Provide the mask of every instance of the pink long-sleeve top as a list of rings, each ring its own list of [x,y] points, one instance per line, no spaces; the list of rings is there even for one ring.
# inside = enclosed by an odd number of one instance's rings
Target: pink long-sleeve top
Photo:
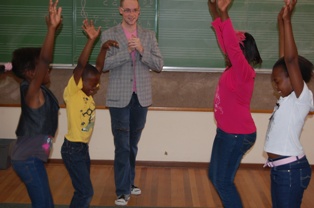
[[[250,111],[250,104],[253,92],[254,86],[255,72],[253,68],[246,59],[241,49],[234,29],[230,18],[222,22],[220,18],[218,18],[211,23],[216,33],[217,39],[222,51],[227,55],[232,65],[231,67],[227,67],[220,77],[216,90],[214,101],[214,115],[217,122],[217,127],[226,132],[232,134],[250,134],[256,132],[256,127]]]

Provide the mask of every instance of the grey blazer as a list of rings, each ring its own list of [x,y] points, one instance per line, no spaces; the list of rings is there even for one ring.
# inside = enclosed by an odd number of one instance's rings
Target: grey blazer
[[[101,41],[103,43],[110,39],[115,40],[119,43],[119,48],[111,47],[108,51],[106,57],[103,71],[109,71],[109,80],[106,98],[106,105],[109,107],[114,107],[121,108],[126,106],[129,104],[133,91],[133,76],[134,78],[133,62],[131,56],[128,51],[128,42],[122,27],[120,24],[102,32]],[[145,52],[141,56],[137,51],[136,56],[136,60],[135,64],[137,95],[141,106],[146,107],[152,105],[152,96],[151,77],[150,70],[157,72],[161,72],[164,64],[158,45],[154,31],[152,31],[141,28],[138,24],[137,29],[137,33]]]

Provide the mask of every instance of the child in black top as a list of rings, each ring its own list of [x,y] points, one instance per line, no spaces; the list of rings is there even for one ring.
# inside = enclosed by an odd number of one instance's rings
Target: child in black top
[[[50,82],[50,71],[49,66],[52,61],[55,36],[57,29],[61,22],[61,16],[62,8],[57,8],[58,0],[54,2],[51,0],[49,2],[49,16],[45,17],[48,30],[42,48],[21,48],[14,51],[12,61],[12,71],[18,77],[23,79],[20,87],[21,97],[21,114],[16,133],[17,137],[17,141],[12,153],[12,165],[14,169],[26,186],[33,208],[49,208],[54,207],[52,196],[50,190],[47,174],[44,164],[47,160],[52,146],[52,139],[55,135],[58,124],[58,112],[59,108],[58,101],[52,93],[45,85]]]

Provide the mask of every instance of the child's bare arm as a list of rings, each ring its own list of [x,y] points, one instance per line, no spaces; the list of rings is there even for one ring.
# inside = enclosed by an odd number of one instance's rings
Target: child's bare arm
[[[32,108],[37,108],[41,106],[45,101],[40,87],[43,83],[45,78],[49,72],[49,66],[52,61],[53,53],[53,49],[55,41],[55,33],[62,20],[61,16],[62,8],[57,8],[58,0],[54,2],[51,0],[49,2],[49,16],[46,17],[46,22],[48,30],[43,44],[41,50],[39,57],[38,63],[34,71],[27,71],[27,73],[30,73],[29,76],[32,77],[25,99],[27,105]]]
[[[279,34],[279,57],[283,57],[284,55],[284,25],[283,18],[284,6],[280,11],[277,17],[278,30]]]
[[[85,46],[82,51],[78,60],[77,66],[75,68],[73,72],[75,74],[73,74],[75,82],[78,83],[84,70],[87,63],[95,42],[98,37],[100,33],[100,27],[96,30],[94,26],[93,21],[90,21],[90,22],[86,19],[85,19],[82,27],[88,38],[87,42],[86,42]]]
[[[219,13],[217,9],[217,5],[216,4],[217,0],[208,0],[208,8],[210,13],[212,17],[213,22],[216,18],[220,17],[219,16]]]
[[[104,66],[105,57],[106,57],[107,50],[110,50],[110,46],[111,47],[113,46],[118,48],[119,46],[118,42],[114,40],[109,40],[104,43],[103,44],[97,58],[96,63],[96,67],[98,71],[102,71]]]
[[[291,17],[295,6],[297,2],[297,0],[292,0],[288,3],[287,3],[284,9],[283,15],[284,29],[284,57],[285,61],[288,71],[292,87],[297,97],[299,97],[303,90],[304,84],[300,68],[299,69],[298,58],[298,52],[295,41],[292,28]]]
[[[224,21],[228,19],[229,18],[228,9],[232,2],[232,0],[216,0],[217,2],[217,8],[219,9],[221,21]]]

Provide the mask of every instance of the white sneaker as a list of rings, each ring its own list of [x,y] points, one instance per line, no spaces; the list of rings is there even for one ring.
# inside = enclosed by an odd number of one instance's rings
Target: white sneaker
[[[133,185],[131,187],[131,194],[134,195],[140,195],[141,193],[141,189]]]
[[[118,196],[119,197],[115,200],[115,204],[120,206],[124,206],[128,204],[128,200],[130,199],[130,195],[122,195]]]

